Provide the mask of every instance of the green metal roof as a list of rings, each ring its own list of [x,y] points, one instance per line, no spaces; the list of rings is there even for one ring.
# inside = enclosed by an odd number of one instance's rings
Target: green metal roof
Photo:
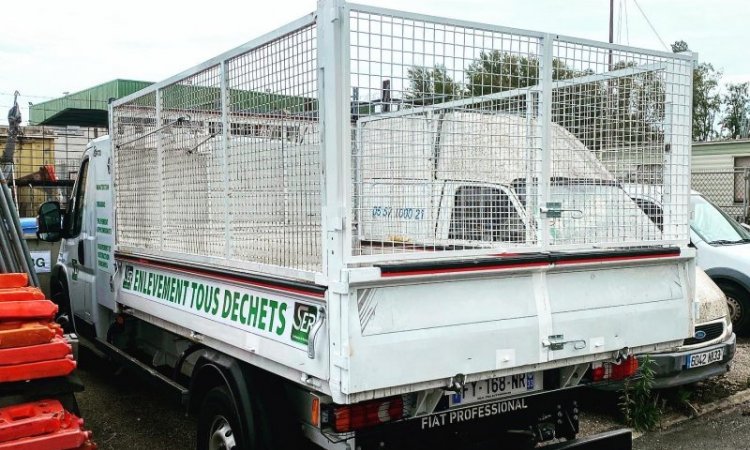
[[[32,105],[29,114],[29,125],[57,125],[106,126],[106,114],[110,98],[118,99],[149,86],[151,82],[118,79],[55,99]],[[92,112],[87,115],[86,110]]]

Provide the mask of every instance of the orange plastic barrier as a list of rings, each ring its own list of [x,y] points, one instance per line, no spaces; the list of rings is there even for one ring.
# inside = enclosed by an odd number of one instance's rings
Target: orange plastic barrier
[[[82,430],[83,421],[74,415],[67,412],[61,422],[61,429],[50,433],[18,439],[12,441],[0,443],[0,450],[58,450],[77,449],[87,443],[91,436],[91,432]]]
[[[56,336],[62,336],[62,330],[60,326],[54,323],[34,322],[6,322],[0,324],[0,349],[29,346],[42,344],[50,342]]]
[[[8,288],[23,287],[28,286],[28,275],[25,273],[8,273],[6,274],[0,274],[0,289],[4,288]]]
[[[73,355],[68,355],[67,357],[55,360],[34,362],[30,363],[7,366],[0,366],[0,383],[5,382],[23,381],[34,379],[66,376],[72,372],[76,367],[76,363],[73,359]]]
[[[62,422],[65,416],[65,411],[59,401],[55,400],[46,400],[0,408],[0,443],[28,437],[51,433],[59,430],[62,426]]]
[[[16,288],[12,288],[0,289],[0,302],[7,301],[39,300],[45,299],[45,295],[40,289],[32,287],[20,287]]]
[[[51,342],[42,344],[23,347],[0,349],[0,366],[23,364],[34,362],[61,359],[72,353],[72,346],[60,337],[54,337]]]
[[[40,319],[52,319],[58,310],[58,306],[48,300],[28,300],[26,301],[14,301],[0,302],[0,320],[17,320]]]

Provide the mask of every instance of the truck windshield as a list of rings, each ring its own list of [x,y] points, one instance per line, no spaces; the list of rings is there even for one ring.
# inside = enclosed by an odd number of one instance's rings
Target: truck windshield
[[[704,240],[709,244],[718,245],[729,245],[750,242],[750,233],[734,220],[721,210],[708,201],[700,195],[691,195],[691,201],[694,211],[694,217],[691,223],[691,228]]]
[[[551,219],[550,232],[553,244],[585,244],[606,241],[611,242],[615,241],[622,242],[660,239],[661,233],[659,228],[626,193],[621,187],[614,183],[601,180],[587,180],[559,179],[553,181],[550,188],[550,201],[560,203],[562,211],[559,218]]]

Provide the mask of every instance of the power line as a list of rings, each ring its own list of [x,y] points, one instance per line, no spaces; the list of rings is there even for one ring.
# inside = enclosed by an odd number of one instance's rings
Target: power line
[[[647,16],[644,11],[639,4],[637,0],[632,0],[644,18],[651,29],[657,37],[665,49],[666,50],[670,50],[670,49],[665,43]]]

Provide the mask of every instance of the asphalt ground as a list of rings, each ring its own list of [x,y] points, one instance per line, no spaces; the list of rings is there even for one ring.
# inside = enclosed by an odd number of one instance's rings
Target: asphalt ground
[[[662,432],[652,432],[634,440],[633,450],[697,450],[701,449],[722,450],[750,449],[750,408],[750,404],[746,403],[735,408],[725,411],[710,414],[688,421]]]
[[[86,429],[93,431],[93,439],[100,450],[142,449],[147,450],[190,450],[195,448],[195,436],[196,424],[194,418],[186,416],[185,412],[164,389],[152,386],[131,373],[120,369],[81,346],[79,350],[79,364],[78,373],[85,386],[85,391],[76,395]]]

